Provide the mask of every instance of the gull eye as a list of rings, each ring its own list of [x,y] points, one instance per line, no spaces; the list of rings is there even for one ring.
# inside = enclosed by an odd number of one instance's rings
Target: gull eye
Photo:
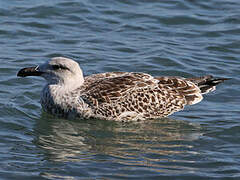
[[[52,69],[55,70],[59,70],[68,69],[68,68],[62,65],[51,65]]]
[[[57,70],[62,68],[58,65],[53,65],[51,66],[53,70]]]

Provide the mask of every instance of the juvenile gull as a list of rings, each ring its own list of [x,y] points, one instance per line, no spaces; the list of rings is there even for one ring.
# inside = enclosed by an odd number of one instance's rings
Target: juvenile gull
[[[210,76],[206,76],[195,78],[169,77],[153,77],[149,74],[133,72],[110,72],[90,75],[84,78],[82,71],[78,63],[68,58],[60,57],[55,57],[43,64],[35,67],[22,68],[17,75],[22,77],[29,76],[40,76],[46,79],[47,83],[42,92],[41,97],[41,103],[43,110],[50,113],[61,117],[72,118],[97,118],[109,120],[124,121],[131,121],[145,119],[152,119],[164,117],[183,109],[185,105],[192,105],[198,103],[203,99],[202,94],[215,90],[214,86],[228,79],[222,78],[217,79]]]

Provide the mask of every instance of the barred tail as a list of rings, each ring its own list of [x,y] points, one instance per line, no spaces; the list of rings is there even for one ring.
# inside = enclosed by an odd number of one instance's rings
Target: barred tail
[[[194,78],[188,78],[187,80],[191,81],[192,82],[197,85],[200,89],[201,90],[201,94],[206,94],[215,90],[216,89],[216,85],[217,85],[225,81],[225,80],[229,80],[229,78],[212,78],[214,77],[209,75],[207,76],[200,77]]]

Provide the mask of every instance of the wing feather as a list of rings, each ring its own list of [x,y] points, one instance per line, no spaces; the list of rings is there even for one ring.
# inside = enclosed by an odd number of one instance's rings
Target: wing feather
[[[187,103],[185,94],[190,91],[190,85],[186,86],[187,85],[184,81],[172,78],[173,79],[154,78],[148,74],[140,73],[121,73],[109,75],[106,79],[106,74],[103,74],[97,78],[93,81],[93,76],[85,79],[84,89],[84,93],[82,96],[91,104],[92,104],[95,110],[95,114],[99,114],[103,116],[109,116],[117,118],[123,114],[132,114],[130,112],[134,112],[136,114],[142,114],[146,118],[151,118],[164,117],[177,111],[182,110]],[[91,82],[87,81],[91,80]]]
[[[157,77],[156,79],[160,80],[159,81],[160,86],[162,86],[169,89],[170,90],[177,91],[182,95],[184,96],[186,100],[188,105],[196,104],[197,103],[201,101],[203,97],[202,98],[201,92],[197,85],[196,85],[192,82],[186,79],[177,77]]]

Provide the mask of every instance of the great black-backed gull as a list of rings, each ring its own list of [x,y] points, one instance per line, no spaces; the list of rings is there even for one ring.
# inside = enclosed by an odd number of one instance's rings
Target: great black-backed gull
[[[217,79],[210,76],[206,76],[195,78],[169,77],[153,77],[147,73],[129,72],[110,72],[90,75],[84,78],[82,71],[78,63],[68,58],[60,57],[55,57],[43,64],[35,67],[29,67],[21,69],[17,75],[22,77],[29,76],[40,76],[46,79],[47,83],[42,92],[41,99],[41,103],[43,110],[50,113],[61,117],[72,118],[95,118],[119,121],[130,121],[152,119],[164,117],[183,109],[185,105],[192,105],[198,103],[203,99],[202,94],[215,90],[214,86],[228,79],[222,78]]]

